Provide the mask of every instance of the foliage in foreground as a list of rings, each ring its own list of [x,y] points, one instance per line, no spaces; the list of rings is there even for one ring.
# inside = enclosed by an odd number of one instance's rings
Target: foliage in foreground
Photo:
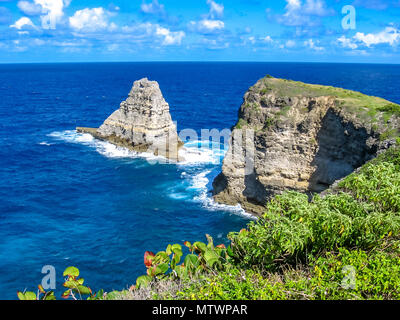
[[[400,148],[392,148],[343,180],[325,196],[315,196],[310,202],[305,194],[290,192],[275,197],[268,205],[264,216],[256,222],[249,223],[248,228],[229,235],[230,246],[214,246],[212,238],[207,235],[208,243],[196,242],[192,244],[184,242],[190,252],[183,258],[182,246],[176,244],[157,254],[146,252],[144,259],[148,274],[138,278],[135,286],[126,291],[100,295],[90,294],[89,298],[125,299],[143,297],[147,299],[400,299]],[[166,287],[164,292],[156,288]]]

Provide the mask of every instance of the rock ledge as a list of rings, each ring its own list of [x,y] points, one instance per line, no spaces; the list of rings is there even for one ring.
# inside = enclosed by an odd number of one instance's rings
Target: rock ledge
[[[127,99],[120,104],[120,108],[113,113],[99,128],[93,128],[77,127],[77,131],[83,133],[88,133],[99,139],[104,140],[119,146],[124,147],[137,152],[145,152],[164,157],[170,160],[177,161],[184,160],[179,158],[179,149],[183,146],[183,142],[179,139],[176,126],[173,122],[169,110],[169,105],[164,99],[158,84],[156,81],[150,81],[146,78],[135,81]]]

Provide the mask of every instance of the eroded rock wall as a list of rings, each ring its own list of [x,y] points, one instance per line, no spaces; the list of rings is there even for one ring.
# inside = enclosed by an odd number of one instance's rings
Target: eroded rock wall
[[[117,145],[129,148],[139,152],[148,152],[156,155],[160,155],[173,160],[179,160],[178,151],[183,144],[178,136],[176,126],[172,120],[168,103],[164,99],[158,84],[156,81],[150,81],[146,78],[135,81],[127,99],[120,104],[120,108],[113,113],[105,121],[98,129],[94,131],[86,128],[78,128],[79,131],[90,133],[101,139],[106,140]]]
[[[310,193],[320,192],[326,189],[337,180],[346,176],[375,156],[379,151],[388,147],[392,142],[382,141],[380,132],[371,126],[366,126],[356,117],[344,110],[335,96],[278,96],[275,91],[265,92],[260,83],[246,93],[243,104],[239,112],[239,121],[232,133],[229,150],[224,160],[222,172],[213,183],[215,200],[219,202],[233,205],[239,203],[249,212],[261,214],[265,205],[270,198],[287,190],[293,190]],[[255,141],[253,147],[249,140]]]

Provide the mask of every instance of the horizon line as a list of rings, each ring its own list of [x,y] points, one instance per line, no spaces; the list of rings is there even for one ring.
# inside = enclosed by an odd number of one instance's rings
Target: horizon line
[[[174,61],[170,60],[156,60],[152,61],[54,61],[42,62],[38,61],[28,62],[0,62],[0,65],[6,65],[29,64],[92,64],[119,63],[279,63],[314,64],[350,64],[373,65],[400,65],[400,63],[374,62],[353,62],[335,61],[331,62],[311,61],[259,61],[225,60],[210,60],[206,61],[198,60],[178,60]]]

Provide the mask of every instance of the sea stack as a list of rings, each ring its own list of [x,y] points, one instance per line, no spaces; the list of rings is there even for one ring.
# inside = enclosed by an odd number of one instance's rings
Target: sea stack
[[[183,142],[179,139],[176,126],[173,122],[170,114],[169,105],[164,99],[158,84],[156,81],[150,81],[146,78],[135,81],[127,99],[120,104],[120,108],[113,113],[98,129],[90,128],[78,127],[77,131],[83,133],[90,133],[96,138],[139,152],[151,153],[158,156],[162,156],[173,161],[180,161],[179,154],[179,149],[183,146]]]
[[[368,96],[358,92],[332,87],[314,85],[267,76],[259,81],[245,94],[243,103],[239,111],[239,120],[232,132],[229,149],[224,160],[222,172],[213,182],[214,196],[217,202],[232,205],[241,204],[246,211],[260,216],[265,212],[265,206],[274,195],[290,190],[312,194],[324,191],[337,181],[343,178],[391,146],[400,143],[400,105],[377,97]]]

